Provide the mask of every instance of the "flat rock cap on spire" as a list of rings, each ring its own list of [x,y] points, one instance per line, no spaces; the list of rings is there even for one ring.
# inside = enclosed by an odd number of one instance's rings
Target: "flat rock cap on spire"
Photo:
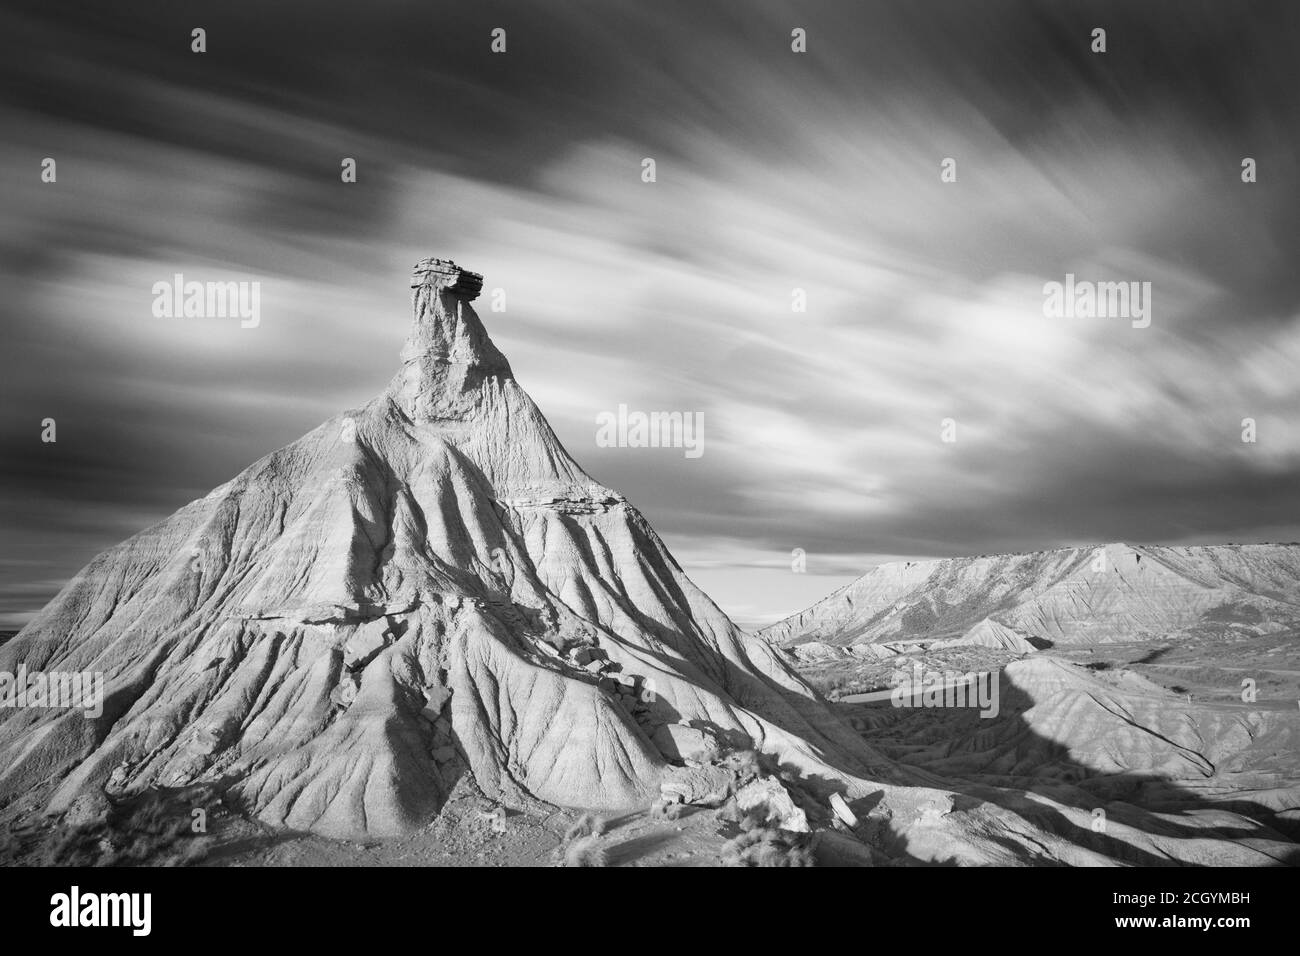
[[[483,281],[482,275],[460,268],[450,259],[430,258],[421,259],[414,267],[411,288],[418,288],[431,282],[441,289],[467,300],[473,300],[480,294]]]

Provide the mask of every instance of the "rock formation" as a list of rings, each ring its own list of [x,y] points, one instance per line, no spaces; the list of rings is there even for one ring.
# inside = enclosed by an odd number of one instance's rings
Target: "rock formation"
[[[765,638],[786,646],[812,641],[840,645],[920,640],[955,640],[987,618],[1027,639],[1054,644],[1110,643],[1168,637],[1183,633],[1236,627],[1266,633],[1300,626],[1300,545],[1232,545],[1180,548],[1113,544],[1102,547],[882,564],[804,611],[760,631]]]
[[[251,811],[272,823],[337,834],[400,834],[427,822],[463,772],[498,799],[526,794],[562,805],[619,808],[648,804],[674,769],[656,740],[673,740],[661,727],[689,723],[735,734],[809,773],[848,780],[867,771],[868,752],[764,642],[745,635],[687,578],[642,516],[620,494],[593,481],[567,454],[469,305],[483,279],[446,260],[419,262],[412,282],[414,322],[397,375],[379,397],[324,424],[148,530],[96,557],[0,654],[0,669],[101,671],[108,687],[103,715],[89,720],[79,712],[0,711],[0,803],[50,781],[60,781],[50,806],[63,808],[88,788],[116,792],[228,779]]]

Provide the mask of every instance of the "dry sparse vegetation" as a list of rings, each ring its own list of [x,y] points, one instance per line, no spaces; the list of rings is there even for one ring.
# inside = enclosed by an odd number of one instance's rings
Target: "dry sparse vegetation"
[[[563,843],[568,844],[582,837],[603,835],[606,828],[606,820],[594,814],[588,813],[579,817],[566,831],[563,838]]]
[[[608,865],[608,855],[606,850],[601,844],[600,839],[595,833],[575,840],[567,845],[564,849],[564,867],[604,867]]]
[[[743,867],[810,867],[816,865],[808,834],[798,834],[768,826],[765,813],[751,813],[740,821],[740,833],[724,844],[720,853],[720,859],[724,866]]]
[[[666,821],[676,821],[685,815],[687,808],[686,804],[675,802],[670,802],[661,799],[654,802],[650,809],[651,819]]]
[[[201,809],[206,814],[218,801],[212,787],[198,786],[175,791],[151,790],[110,803],[102,817],[78,823],[59,821],[49,836],[42,854],[42,866],[174,866],[195,865],[204,859],[211,847],[212,839],[193,830],[195,809]]]
[[[608,865],[608,854],[600,838],[605,834],[607,824],[604,818],[594,814],[588,813],[582,815],[568,827],[561,838],[561,842],[554,852],[553,859],[559,865],[567,867],[604,867]]]

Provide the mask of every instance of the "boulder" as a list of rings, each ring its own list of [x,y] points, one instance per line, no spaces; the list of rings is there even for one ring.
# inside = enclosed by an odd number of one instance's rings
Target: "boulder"
[[[730,794],[733,779],[731,774],[723,768],[714,766],[670,768],[661,785],[661,796],[668,803],[685,803],[708,806],[720,804],[727,799]]]
[[[743,811],[765,807],[771,824],[781,829],[799,832],[806,832],[810,830],[805,813],[795,805],[789,793],[775,777],[764,777],[755,780],[739,789],[736,794],[737,806]]]
[[[856,816],[849,807],[841,794],[837,793],[832,793],[829,800],[830,806],[835,816],[851,829],[858,825],[858,821]]]
[[[360,670],[370,663],[387,645],[386,635],[388,631],[388,624],[383,618],[361,625],[348,641],[344,649],[344,666],[350,670]]]

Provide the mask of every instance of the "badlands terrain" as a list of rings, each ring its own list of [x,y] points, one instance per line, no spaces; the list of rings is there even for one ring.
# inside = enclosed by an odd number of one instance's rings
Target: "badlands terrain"
[[[1249,816],[1294,840],[1300,836],[1300,545],[1255,545],[1173,548],[1113,544],[1095,548],[882,565],[808,609],[760,632],[782,646],[803,675],[831,698],[859,732],[890,758],[972,786],[965,792],[984,796],[986,787],[1019,790],[1091,807],[1108,832],[1116,820],[1177,818],[1183,825],[1204,825],[1224,808]],[[998,673],[1000,713],[982,719],[971,709],[896,708],[882,693],[916,668],[940,674]],[[1164,863],[1158,853],[1141,862]]]
[[[1124,548],[907,564],[882,569],[758,636],[742,632],[684,573],[642,515],[619,493],[588,476],[560,444],[471,307],[483,278],[442,259],[419,262],[411,282],[413,325],[394,379],[369,404],[343,412],[156,525],[98,556],[0,652],[0,671],[102,672],[107,686],[102,714],[35,709],[0,709],[0,863],[551,865],[1281,864],[1296,861],[1297,725],[1293,675],[1296,550]],[[887,687],[900,662],[996,672],[1001,708],[991,720],[965,708],[897,708],[862,698]],[[1259,682],[1257,699],[1243,702],[1236,671]]]

